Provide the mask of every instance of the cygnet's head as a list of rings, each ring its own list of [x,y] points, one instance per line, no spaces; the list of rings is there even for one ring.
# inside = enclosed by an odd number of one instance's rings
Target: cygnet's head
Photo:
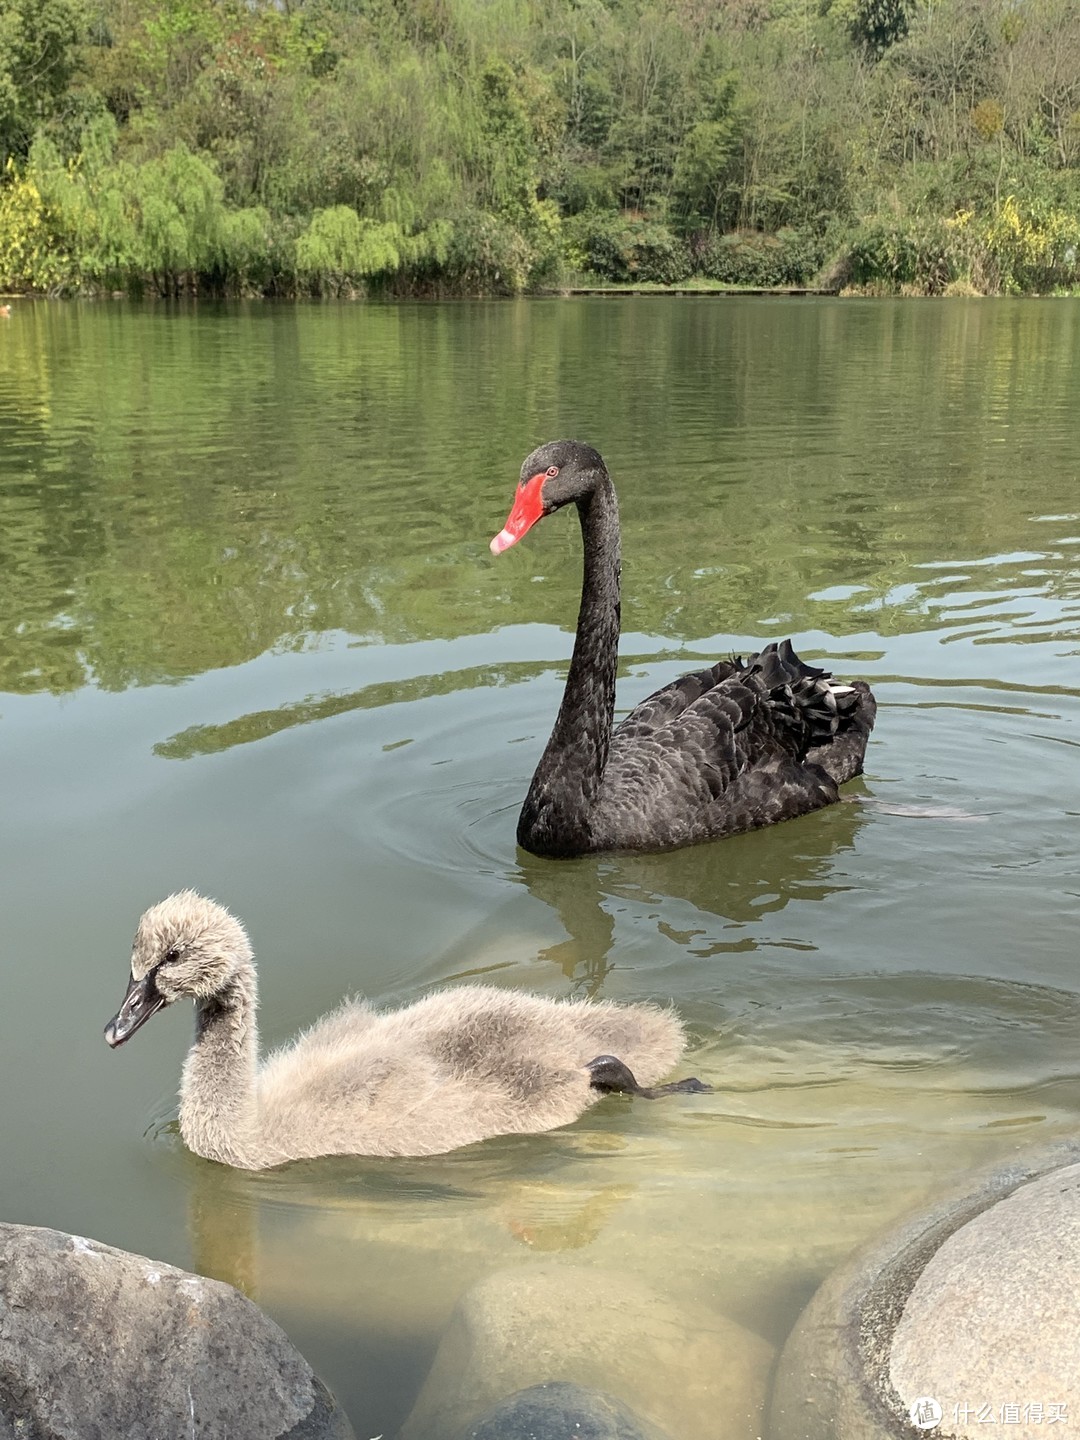
[[[114,1048],[124,1042],[157,1011],[178,999],[208,1000],[226,988],[241,967],[251,963],[251,945],[242,924],[222,906],[188,889],[174,894],[146,911],[139,921],[132,949],[130,982],[121,1008],[105,1029],[106,1042]]]

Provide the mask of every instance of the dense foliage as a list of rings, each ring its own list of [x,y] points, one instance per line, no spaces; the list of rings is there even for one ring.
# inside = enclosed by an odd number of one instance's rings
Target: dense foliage
[[[679,282],[694,274],[732,284],[853,283],[876,289],[1042,291],[1080,284],[1080,0],[544,0],[4,0],[0,32],[0,286],[57,292],[514,293],[585,272],[607,281]]]

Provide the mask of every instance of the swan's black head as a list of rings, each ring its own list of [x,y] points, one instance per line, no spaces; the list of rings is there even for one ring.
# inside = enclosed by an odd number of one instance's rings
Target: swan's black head
[[[490,548],[495,555],[513,545],[540,519],[567,503],[580,501],[608,476],[601,455],[589,445],[573,440],[559,440],[547,443],[532,452],[523,463],[513,507],[502,531],[491,541]]]
[[[203,1002],[222,992],[234,978],[238,967],[251,962],[252,951],[242,924],[219,904],[189,890],[176,893],[146,911],[141,917],[132,948],[131,976],[121,1009],[105,1028],[106,1042],[115,1049],[164,1006],[184,997]]]

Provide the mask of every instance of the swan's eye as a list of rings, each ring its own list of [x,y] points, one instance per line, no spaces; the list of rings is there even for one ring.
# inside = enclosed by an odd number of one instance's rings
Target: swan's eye
[[[181,953],[179,947],[171,947],[166,953],[163,958],[163,963],[169,963],[179,959]]]
[[[554,478],[559,472],[559,467],[552,465],[546,471],[546,478]]]

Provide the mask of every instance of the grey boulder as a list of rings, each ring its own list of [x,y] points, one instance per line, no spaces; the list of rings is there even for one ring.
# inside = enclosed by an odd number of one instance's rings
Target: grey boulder
[[[51,1230],[0,1223],[0,1440],[280,1440],[353,1440],[353,1431],[327,1390],[278,1326],[232,1287],[89,1240]]]
[[[773,1440],[891,1440],[925,1434],[940,1440],[968,1440],[998,1431],[1022,1440],[1061,1433],[1080,1416],[1080,1155],[1073,1144],[1022,1155],[914,1215],[856,1255],[822,1285],[794,1329],[781,1355],[766,1434]]]

